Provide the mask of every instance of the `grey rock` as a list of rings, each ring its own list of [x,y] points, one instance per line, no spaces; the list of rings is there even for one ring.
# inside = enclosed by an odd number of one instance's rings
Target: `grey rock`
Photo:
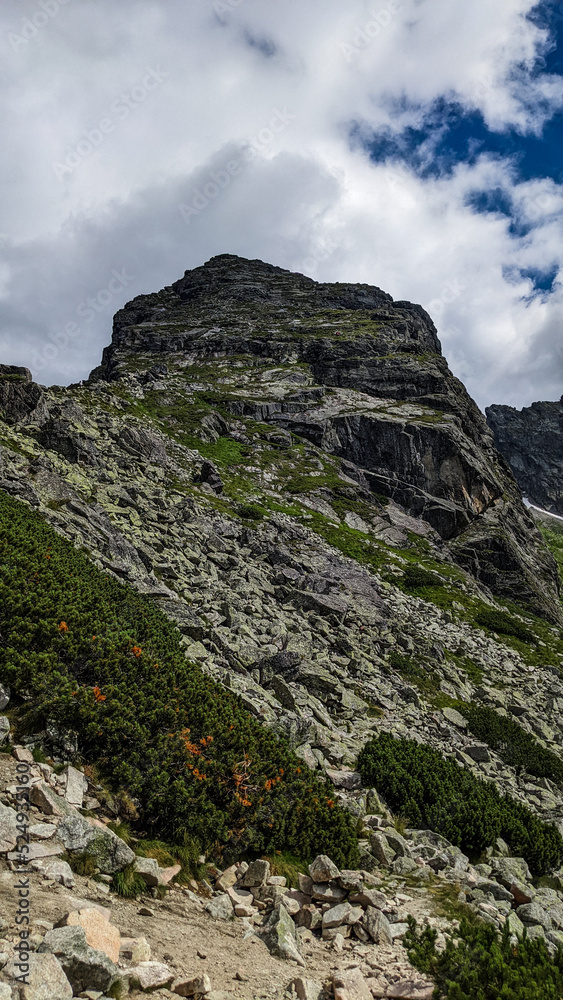
[[[0,716],[0,746],[4,743],[8,737],[10,732],[10,726],[9,719],[5,716]]]
[[[386,916],[379,910],[371,906],[366,909],[362,925],[376,944],[391,944],[393,941],[393,934],[391,925]]]
[[[476,743],[465,747],[465,753],[476,762],[483,763],[489,763],[491,758],[489,750],[486,744],[480,744]]]
[[[380,832],[375,832],[370,835],[370,843],[373,854],[382,865],[386,867],[390,867],[396,856],[396,852],[391,846],[386,836]]]
[[[205,911],[209,913],[215,920],[227,920],[233,918],[233,905],[229,895],[225,893],[212,898],[205,906]]]
[[[73,994],[73,989],[59,961],[53,954],[45,953],[37,953],[33,951],[29,955],[29,972],[27,973],[28,983],[16,991],[21,1000],[72,1000]],[[13,959],[6,967],[5,971],[12,981],[21,974],[19,969],[15,969]],[[7,999],[12,996],[12,992],[8,984],[3,984],[9,992],[6,995]]]
[[[8,852],[13,850],[16,845],[18,835],[17,826],[16,811],[10,807],[6,806],[0,801],[0,852]]]
[[[67,926],[53,929],[46,934],[42,944],[38,948],[39,953],[51,953],[58,959],[76,995],[87,989],[97,989],[107,993],[120,978],[119,970],[102,951],[96,951],[87,944],[84,929],[78,926]]]
[[[7,706],[9,702],[11,693],[9,686],[4,684],[0,683],[0,711],[3,711]]]
[[[516,913],[524,925],[539,925],[547,930],[551,928],[552,924],[551,919],[548,914],[536,901],[517,907]]]
[[[86,819],[78,815],[71,815],[63,818],[59,825],[57,834],[66,849],[72,852],[81,852],[86,851],[93,856],[101,872],[110,875],[124,868],[135,861],[135,854],[124,842],[111,831],[91,825]]]
[[[325,883],[338,878],[340,873],[336,865],[325,855],[318,855],[315,859],[309,866],[308,870],[311,877],[315,883]]]
[[[304,967],[305,963],[300,951],[299,942],[294,923],[287,911],[282,905],[278,904],[271,913],[267,922],[261,930],[261,936],[271,953],[280,958],[293,960]]]
[[[527,882],[531,882],[532,876],[525,859],[521,858],[491,858],[489,862],[493,873],[496,880],[509,889],[512,883],[516,881]]]
[[[459,712],[452,708],[446,707],[442,709],[442,713],[448,721],[457,727],[463,729],[467,728],[468,723],[466,718]]]
[[[245,887],[250,887],[264,885],[270,876],[270,865],[268,861],[257,859],[250,864],[242,879],[242,885]]]
[[[352,906],[348,902],[344,902],[324,911],[322,918],[322,924],[323,928],[331,928],[339,926],[348,922],[348,918],[352,910]]]

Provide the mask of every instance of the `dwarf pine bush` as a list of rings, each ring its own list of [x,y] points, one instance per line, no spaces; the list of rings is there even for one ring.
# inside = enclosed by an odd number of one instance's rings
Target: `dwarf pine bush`
[[[82,760],[95,765],[115,789],[122,788],[142,802],[141,822],[153,835],[177,845],[196,840],[204,851],[214,849],[234,858],[243,851],[258,853],[282,850],[306,858],[323,851],[342,866],[352,865],[357,856],[357,840],[351,818],[331,796],[331,790],[290,749],[288,743],[261,725],[242,705],[240,699],[204,675],[198,666],[186,661],[178,631],[150,600],[103,573],[27,506],[4,494],[0,496],[0,678],[23,698],[27,724],[39,729],[50,719],[78,734]]]
[[[475,858],[499,837],[507,841],[514,855],[524,857],[535,874],[543,874],[560,863],[563,858],[563,838],[554,826],[543,823],[524,805],[507,796],[503,796],[492,783],[481,780],[453,761],[445,759],[439,752],[430,747],[383,733],[363,747],[358,758],[357,766],[365,785],[373,785],[384,798],[393,811],[407,816],[411,827],[432,829]]]

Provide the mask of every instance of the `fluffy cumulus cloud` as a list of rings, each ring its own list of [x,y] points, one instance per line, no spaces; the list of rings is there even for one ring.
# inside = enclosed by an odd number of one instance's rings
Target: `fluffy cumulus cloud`
[[[3,157],[0,168],[0,361],[29,365],[40,382],[62,384],[85,377],[110,338],[112,314],[136,294],[156,290],[213,255],[226,252],[262,259],[324,280],[361,281],[378,285],[396,297],[421,302],[435,319],[450,364],[482,406],[494,401],[523,405],[539,398],[558,398],[563,390],[562,180],[557,161],[563,94],[562,68],[555,57],[560,4],[507,0],[491,9],[490,0],[460,6],[445,0],[297,0],[111,0],[3,0],[0,16]]]

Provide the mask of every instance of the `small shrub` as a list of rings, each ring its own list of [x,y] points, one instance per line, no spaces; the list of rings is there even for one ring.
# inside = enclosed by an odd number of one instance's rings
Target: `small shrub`
[[[132,864],[120,871],[115,873],[112,878],[111,887],[120,897],[127,899],[135,899],[147,892],[147,887],[145,881],[135,870]]]
[[[413,592],[421,589],[440,586],[442,582],[438,575],[427,570],[423,567],[418,565],[407,565],[401,582],[406,590]]]
[[[97,859],[86,851],[79,853],[67,853],[62,857],[69,865],[71,869],[75,874],[88,877],[93,876],[97,868]]]
[[[475,859],[500,836],[507,841],[515,855],[525,857],[534,874],[544,874],[563,860],[563,838],[554,826],[545,824],[523,805],[507,796],[502,796],[493,784],[477,778],[453,761],[447,760],[433,748],[383,733],[364,746],[358,758],[357,766],[365,786],[375,787],[393,811],[407,815],[413,827],[430,829],[440,834]]]
[[[478,739],[490,746],[508,764],[514,767],[521,768],[538,777],[546,777],[563,787],[563,762],[552,752],[543,747],[516,722],[507,717],[501,716],[491,708],[473,705],[463,709],[463,713],[467,719],[470,732]]]
[[[491,925],[483,923],[471,924],[463,918],[455,939],[447,940],[445,951],[438,952],[435,947],[437,931],[428,927],[418,934],[414,917],[408,916],[409,929],[402,940],[410,961],[417,969],[433,978],[436,984],[434,996],[446,1000],[559,1000],[563,994],[563,950],[558,949],[552,960],[542,939],[528,940],[526,935],[513,946],[508,924],[500,937]]]
[[[532,632],[517,619],[505,611],[495,608],[484,608],[475,615],[475,622],[491,631],[495,632],[502,635],[512,636],[528,644],[536,644],[536,638]]]

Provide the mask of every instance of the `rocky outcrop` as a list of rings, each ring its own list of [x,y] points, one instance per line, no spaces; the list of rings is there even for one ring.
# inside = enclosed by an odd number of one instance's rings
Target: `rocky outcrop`
[[[521,490],[531,503],[556,514],[563,514],[563,397],[557,402],[535,402],[519,411],[512,406],[492,405],[486,409],[487,421],[493,432],[496,446],[508,463]]]

